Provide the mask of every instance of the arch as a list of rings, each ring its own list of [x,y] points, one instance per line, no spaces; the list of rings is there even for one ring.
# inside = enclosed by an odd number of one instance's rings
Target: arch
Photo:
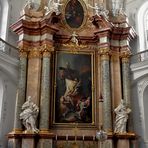
[[[147,98],[148,94],[148,85],[147,85],[144,91],[143,96],[144,112],[144,116],[145,126],[146,124],[145,129],[145,140],[148,141],[148,125],[147,127],[148,123],[148,116],[147,115],[148,109],[147,105],[148,107],[148,96]]]
[[[8,21],[9,7],[8,0],[0,0],[1,9],[0,10],[1,11],[0,16],[1,20],[0,18],[0,25],[1,23],[0,30],[0,37],[4,39],[5,41],[7,36],[7,31]]]
[[[140,49],[138,50],[142,51],[146,49],[145,34],[144,18],[146,13],[147,10],[148,12],[148,1],[144,3],[143,3],[141,7],[139,8],[137,16],[137,27],[139,38],[139,45]]]
[[[148,94],[148,78],[144,79],[140,82],[138,87],[139,93],[139,102],[141,115],[141,119],[143,130],[143,139],[144,141],[148,141],[148,136],[147,134],[148,130],[147,123],[148,125],[148,120],[147,113],[148,109],[146,105],[148,105],[148,99],[146,95]]]
[[[14,99],[16,99],[15,94],[16,96],[16,85],[9,76],[9,75],[2,70],[0,70],[0,92],[2,95],[0,94],[1,98],[0,99],[0,132],[0,147],[7,147],[7,138],[6,140],[5,135],[11,131],[13,127],[14,117],[15,104],[16,100]]]

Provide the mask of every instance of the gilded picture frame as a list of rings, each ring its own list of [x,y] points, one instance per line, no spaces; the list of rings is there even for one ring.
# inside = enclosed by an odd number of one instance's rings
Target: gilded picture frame
[[[89,124],[94,125],[95,120],[94,91],[94,72],[93,74],[94,68],[94,53],[92,52],[82,52],[74,53],[66,51],[56,51],[55,59],[55,72],[54,77],[55,75],[54,86],[54,107],[53,124],[56,125],[63,125],[78,124],[83,126],[91,125]]]
[[[63,19],[63,25],[67,27],[66,28],[70,30],[71,31],[77,31],[82,29],[86,23],[88,17],[86,16],[88,16],[87,9],[85,2],[82,0],[64,0],[64,4],[62,9]]]

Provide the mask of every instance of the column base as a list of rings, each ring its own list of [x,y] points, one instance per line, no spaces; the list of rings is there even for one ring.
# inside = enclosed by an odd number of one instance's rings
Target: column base
[[[12,138],[8,140],[8,148],[21,148],[21,140],[19,139]]]
[[[25,138],[23,139],[22,140],[22,147],[20,148],[35,148],[35,142],[34,138]]]

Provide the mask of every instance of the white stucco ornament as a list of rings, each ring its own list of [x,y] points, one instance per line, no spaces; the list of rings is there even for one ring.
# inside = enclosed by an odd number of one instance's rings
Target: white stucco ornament
[[[58,15],[61,13],[60,10],[60,6],[64,5],[63,4],[59,2],[61,1],[59,0],[56,2],[53,0],[49,0],[48,4],[49,5],[44,7],[44,8],[46,12],[45,11],[45,15],[48,15],[50,13],[55,12],[57,16]]]
[[[97,4],[96,2],[94,6],[90,6],[92,5],[88,4],[88,8],[89,7],[95,10],[95,15],[99,16],[100,15],[101,15],[105,18],[107,19],[108,17],[109,11],[105,9],[103,5],[102,4]]]

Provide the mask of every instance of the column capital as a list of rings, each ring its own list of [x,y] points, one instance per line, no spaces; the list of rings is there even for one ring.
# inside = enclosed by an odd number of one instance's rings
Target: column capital
[[[123,63],[128,63],[129,61],[130,55],[131,57],[131,53],[128,49],[127,51],[121,51],[120,54],[120,58],[121,58]]]
[[[106,48],[100,48],[98,52],[100,54],[101,58],[101,60],[109,60],[110,53],[110,49],[108,47]]]
[[[41,58],[42,56],[42,52],[40,47],[33,47],[29,49],[28,48],[29,54],[29,56],[27,57],[32,58]]]
[[[19,48],[18,46],[19,50],[19,57],[22,58],[27,58],[28,52],[29,51],[25,48],[20,46]]]
[[[51,57],[51,52],[55,51],[54,50],[54,47],[50,45],[45,44],[40,47],[43,55],[43,57]]]

